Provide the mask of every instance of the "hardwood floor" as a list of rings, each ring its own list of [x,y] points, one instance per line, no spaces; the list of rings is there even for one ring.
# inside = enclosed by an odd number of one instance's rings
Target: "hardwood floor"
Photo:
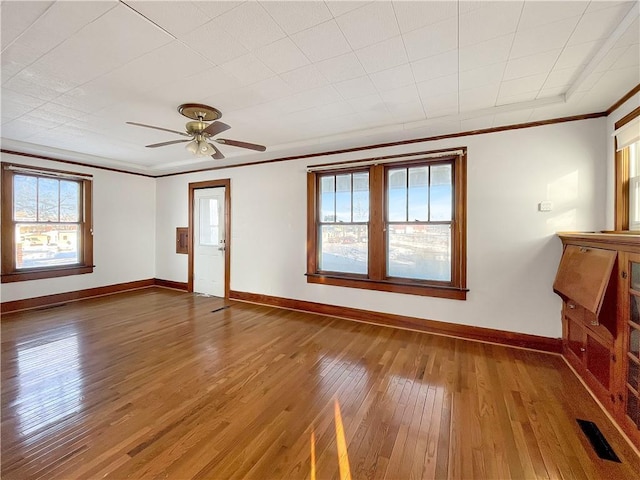
[[[507,479],[513,478],[640,479],[640,461],[559,356],[353,322],[344,320],[193,295],[160,288],[151,288],[39,310],[2,316],[2,479],[149,478],[256,479],[393,478]],[[578,417],[596,422],[623,463],[599,460],[575,421]]]

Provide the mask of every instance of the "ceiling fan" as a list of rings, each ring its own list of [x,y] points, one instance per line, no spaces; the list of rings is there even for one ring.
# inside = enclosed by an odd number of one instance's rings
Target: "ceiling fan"
[[[187,103],[178,106],[179,113],[193,120],[186,123],[185,132],[134,122],[126,122],[127,124],[160,130],[184,136],[191,138],[170,141],[147,145],[148,148],[154,148],[176,144],[190,142],[185,146],[188,151],[198,156],[211,156],[215,159],[225,159],[221,151],[208,140],[221,144],[259,151],[266,151],[266,146],[224,138],[211,138],[232,127],[218,120],[223,114],[217,109],[203,104]]]

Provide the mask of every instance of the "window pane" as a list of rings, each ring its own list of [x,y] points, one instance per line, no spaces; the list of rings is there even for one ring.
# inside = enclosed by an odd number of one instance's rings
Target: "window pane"
[[[629,230],[640,230],[640,157],[639,150],[640,142],[629,145],[628,149],[629,171]]]
[[[428,181],[429,177],[428,167],[409,168],[409,189],[408,193],[409,215],[408,221],[428,221],[428,212],[429,194],[428,189],[429,185]]]
[[[79,196],[80,186],[78,182],[70,181],[64,181],[60,181],[60,222],[80,222],[80,194]]]
[[[369,190],[369,175],[367,171],[362,173],[353,173],[353,222],[369,222],[369,201],[370,197]]]
[[[640,142],[636,142],[628,146],[629,152],[628,150],[629,156],[629,176],[634,177],[640,175],[640,155],[638,155],[638,151],[640,147]]]
[[[80,238],[78,225],[60,224],[52,223],[47,225],[37,224],[16,224],[16,266],[19,270],[23,268],[46,267],[80,263]]]
[[[52,221],[59,222],[59,181],[55,179],[43,178],[38,178],[38,221],[43,222]]]
[[[637,291],[640,291],[640,263],[636,262],[632,262],[630,263],[631,267],[631,288]]]
[[[336,221],[341,222],[351,222],[351,174],[344,175],[336,175]]]
[[[636,358],[640,358],[640,330],[634,328],[630,328],[629,343],[628,348],[628,352],[635,356]],[[636,310],[638,305],[635,305]],[[636,302],[638,297],[633,297],[636,298]]]
[[[14,177],[14,220],[19,221],[37,221],[37,177],[21,175],[15,175]]]
[[[219,242],[219,234],[218,230],[219,226],[218,205],[218,200],[215,198],[200,198],[199,207],[199,244],[205,246],[216,246]]]
[[[430,221],[449,221],[452,217],[452,203],[451,165],[437,165],[431,167],[430,210]]]
[[[368,227],[365,225],[322,225],[320,230],[319,247],[319,270],[326,271],[349,273],[366,274],[368,270]]]
[[[390,169],[388,172],[388,189],[387,194],[388,216],[388,221],[407,221],[407,169],[403,168],[404,169]]]
[[[634,295],[630,296],[630,320],[637,324],[640,324],[640,311],[639,307],[640,297]],[[638,343],[635,350],[640,350],[640,343]],[[640,336],[636,339],[640,342]],[[631,343],[630,344],[630,350],[632,350]]]
[[[628,366],[627,383],[631,386],[636,390],[638,390],[640,378],[640,367],[633,361],[628,361]]]
[[[627,388],[627,403],[626,414],[634,423],[640,427],[640,403],[634,392]]]
[[[388,234],[387,275],[391,277],[398,277],[412,279],[444,281],[451,281],[451,232],[450,225],[418,225],[407,224],[403,225],[389,225]]]
[[[323,176],[320,181],[320,222],[335,222],[335,176]]]

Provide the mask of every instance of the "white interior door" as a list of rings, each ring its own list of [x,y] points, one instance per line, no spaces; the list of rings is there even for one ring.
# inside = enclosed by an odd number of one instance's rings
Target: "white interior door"
[[[194,191],[194,259],[193,278],[194,292],[223,297],[225,296],[225,204],[225,187],[217,187],[213,188],[199,189]]]

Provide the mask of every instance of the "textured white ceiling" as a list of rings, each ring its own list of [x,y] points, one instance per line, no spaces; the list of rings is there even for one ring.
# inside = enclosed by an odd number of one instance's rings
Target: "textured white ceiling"
[[[475,1],[326,2],[130,1],[6,1],[0,2],[2,63],[1,130],[3,148],[155,174],[272,158],[288,154],[322,150],[322,145],[359,146],[371,132],[399,140],[604,111],[640,82],[640,34],[638,1]],[[264,154],[228,146],[219,146],[228,159],[217,161],[192,157],[181,144],[151,149],[147,144],[180,139],[178,135],[124,124],[127,120],[182,131],[187,120],[176,111],[177,105],[188,102],[209,104],[223,111],[223,121],[233,127],[222,136],[268,146]]]

